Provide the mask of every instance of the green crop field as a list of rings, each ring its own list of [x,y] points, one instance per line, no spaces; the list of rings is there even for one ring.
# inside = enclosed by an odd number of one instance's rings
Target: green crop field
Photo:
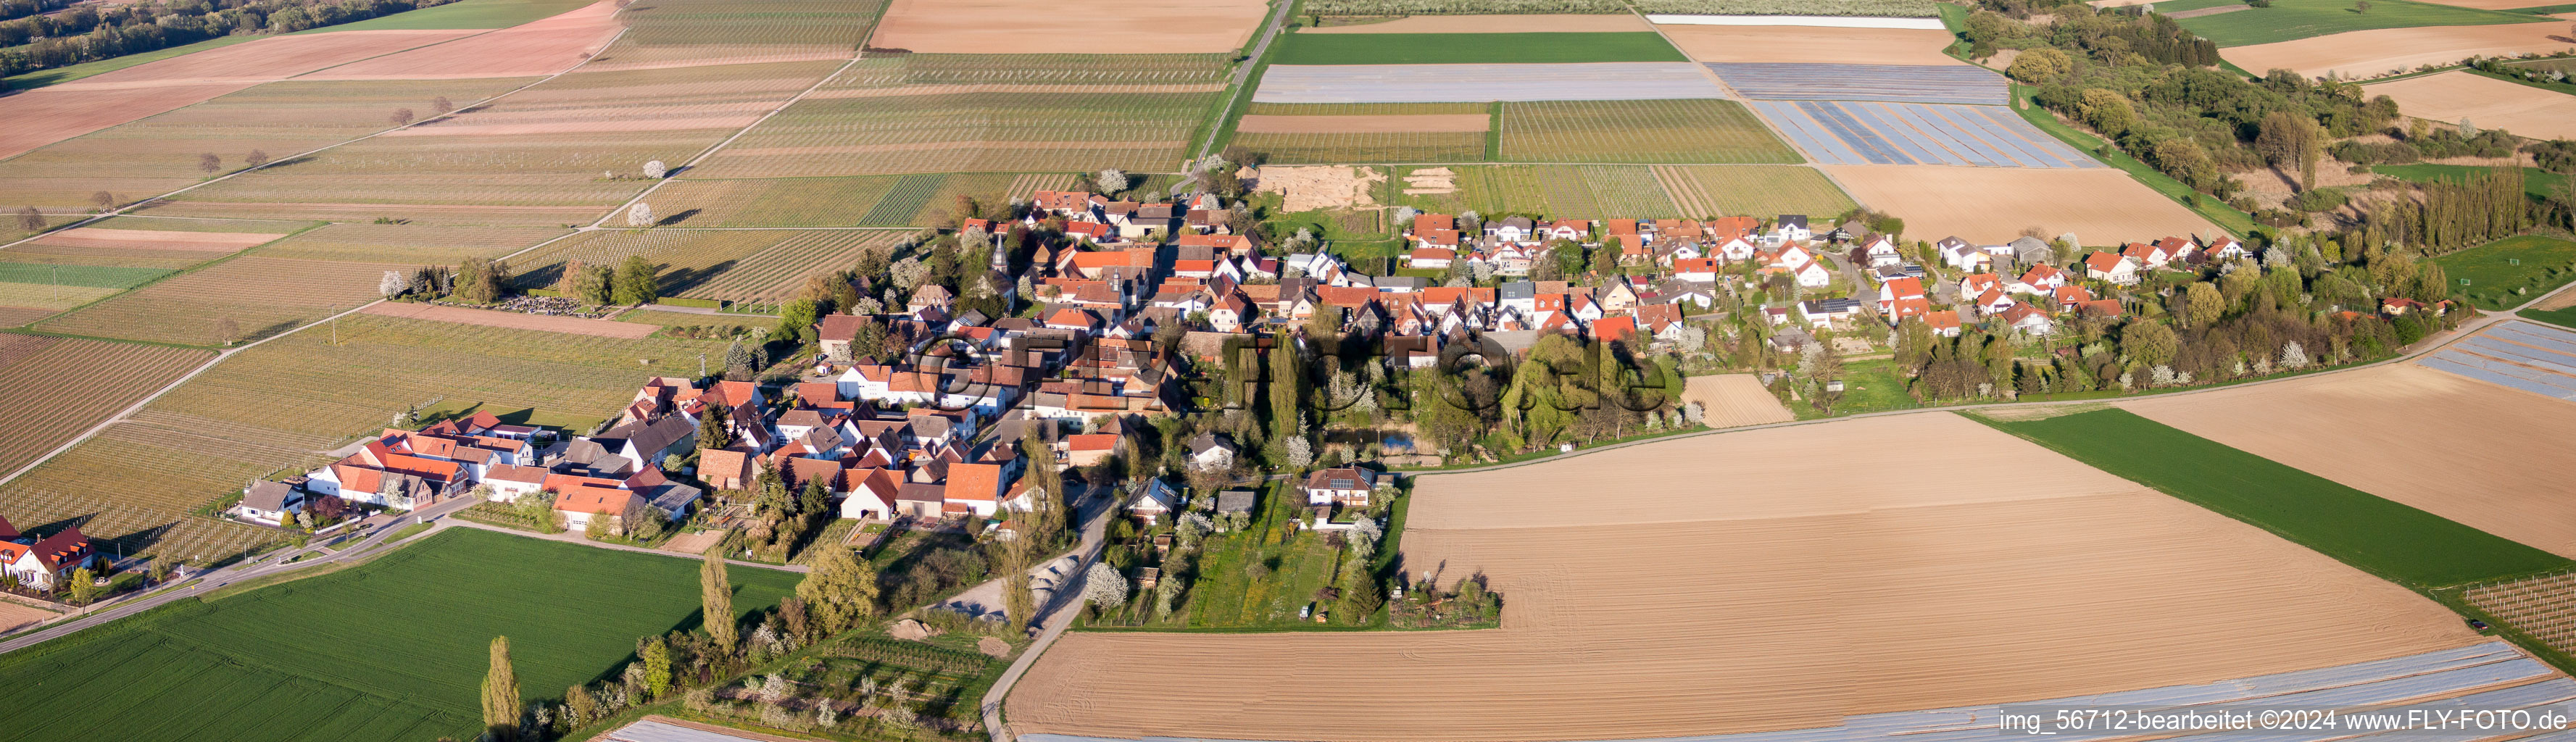
[[[1688,58],[1655,32],[1539,32],[1531,33],[1489,33],[1289,34],[1266,60],[1271,64],[1320,65],[1477,63],[1688,62]]]
[[[2466,300],[2482,309],[2493,311],[2520,305],[2576,279],[2576,242],[2547,236],[2524,235],[2432,258],[2453,284],[2450,288],[2452,297]]]
[[[363,565],[210,602],[187,600],[0,658],[0,673],[27,680],[0,692],[13,720],[0,739],[241,740],[415,740],[473,736],[480,724],[477,697],[493,636],[508,636],[523,696],[553,698],[569,686],[589,681],[626,661],[639,637],[696,625],[699,601],[697,561],[566,544],[456,527]],[[734,567],[735,607],[747,614],[767,607],[792,590],[797,574]]]
[[[1780,214],[1837,215],[1854,208],[1854,202],[1817,169],[1801,166],[1749,165],[1745,166],[1656,166],[1654,170],[1683,212],[1692,217],[1751,215],[1766,218]]]
[[[2572,329],[2576,329],[2576,306],[2548,310],[2524,310],[2518,313],[2518,316]]]
[[[1803,159],[1775,136],[1739,102],[1721,100],[1644,100],[1636,101],[1558,101],[1503,104],[1500,158],[1506,161],[1531,162],[1692,163],[1799,163]]]
[[[2178,20],[2184,28],[2223,47],[2279,42],[2366,29],[2519,23],[2549,20],[2528,15],[2466,8],[2407,0],[2380,0],[2370,3],[2368,13],[2358,12],[2350,0],[2274,0],[2270,8],[2253,8]],[[2157,3],[2159,11],[2172,12],[2194,9],[2187,3]],[[2236,3],[2213,0],[2201,2],[2212,7]]]
[[[462,0],[452,3],[349,23],[308,30],[299,33],[320,33],[357,30],[448,29],[495,29],[522,24],[578,9],[590,4],[593,0]]]
[[[2157,423],[2115,407],[2036,420],[2002,421],[1979,418],[1982,422],[2074,458],[2089,465],[2262,528],[2364,570],[2408,586],[2431,588],[2574,567],[2570,560]]]
[[[618,17],[630,27],[620,46],[807,46],[852,51],[862,45],[884,7],[882,0],[659,0],[649,3],[638,3],[623,9]]]
[[[1398,188],[1390,204],[1411,206],[1434,213],[1457,213],[1473,210],[1490,217],[1503,214],[1544,215],[1548,213],[1549,199],[1539,180],[1540,166],[1451,166],[1457,191],[1451,194],[1404,195],[1400,193],[1403,175],[1422,168],[1400,168],[1398,172],[1390,174],[1390,181]]]
[[[0,282],[6,282],[122,289],[138,285],[173,272],[165,269],[84,265],[0,262]]]
[[[413,269],[413,264],[365,263],[246,256],[183,274],[37,324],[39,330],[102,337],[207,346],[271,336],[308,322],[379,298],[378,285],[384,271]]]
[[[244,167],[255,150],[277,159],[389,129],[388,115],[404,107],[426,116],[436,98],[445,97],[460,105],[526,84],[530,79],[473,79],[426,81],[284,81],[258,85],[204,102],[52,144],[0,163],[0,204],[90,208],[92,195],[105,190],[119,203],[131,203],[204,181],[208,174],[200,169],[200,156],[214,154],[224,170]]]
[[[567,229],[540,227],[434,227],[415,225],[333,224],[262,246],[253,255],[276,258],[432,264],[454,264],[469,256],[498,257],[568,233]]]

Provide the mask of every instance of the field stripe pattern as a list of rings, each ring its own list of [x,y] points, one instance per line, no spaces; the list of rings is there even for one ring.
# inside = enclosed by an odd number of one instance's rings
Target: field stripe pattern
[[[1654,99],[1720,99],[1728,96],[1692,63],[1629,63],[1365,65],[1274,65],[1267,68],[1252,101],[1259,103],[1356,103],[1639,100]]]
[[[207,351],[79,339],[49,340],[31,351],[0,346],[0,352],[15,359],[0,358],[0,387],[12,392],[0,398],[0,445],[0,471],[14,471],[93,426],[213,356]]]
[[[1707,63],[1729,87],[1750,100],[1863,100],[1903,102],[2001,105],[2010,101],[2007,79],[1991,71],[1971,66],[1807,64],[1803,63]]]
[[[2003,107],[1987,106],[1833,101],[1750,101],[1747,105],[1775,125],[1814,161],[1833,165],[1904,164],[2034,168],[2095,168],[2103,165],[2044,134]]]
[[[2545,396],[2576,402],[2576,333],[2527,322],[2508,322],[2495,325],[2416,361],[2418,365]]]

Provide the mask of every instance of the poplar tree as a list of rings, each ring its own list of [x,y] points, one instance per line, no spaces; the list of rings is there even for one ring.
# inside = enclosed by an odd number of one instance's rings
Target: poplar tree
[[[705,625],[717,648],[730,657],[738,645],[738,634],[726,565],[720,547],[710,549],[706,554],[701,573],[702,583],[702,606]]]
[[[512,739],[516,737],[522,708],[521,696],[512,662],[509,641],[506,636],[496,636],[490,646],[490,666],[482,686],[482,717],[490,736],[495,739]]]

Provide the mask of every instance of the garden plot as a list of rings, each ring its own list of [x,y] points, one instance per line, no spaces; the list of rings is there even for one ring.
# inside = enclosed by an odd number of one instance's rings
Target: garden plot
[[[1028,0],[894,0],[867,45],[920,52],[1117,54],[1122,53],[1231,52],[1243,47],[1267,15],[1268,4],[1260,0],[1160,0],[1088,4],[1073,12],[1059,4]],[[1048,19],[1043,23],[1029,23],[1034,16]]]
[[[624,26],[616,20],[617,1],[603,0],[575,10],[544,19],[450,42],[360,61],[307,74],[300,79],[325,80],[366,80],[544,76],[569,69],[602,50]]]
[[[2299,690],[2397,679],[2370,700],[2402,699],[2410,676],[2467,665],[2489,668],[2434,685],[2440,694],[2549,677],[2551,671],[2498,646],[2453,653],[2482,640],[2440,605],[2276,537],[1948,414],[1923,414],[1693,437],[1492,472],[1427,476],[1417,485],[1400,553],[1405,574],[1449,582],[1482,573],[1504,598],[1502,628],[1487,631],[1258,634],[1069,633],[1039,660],[1005,703],[1015,731],[1141,738],[1144,734],[1228,739],[1451,740],[1619,739],[1834,727],[1856,716],[2155,688],[2409,658],[2392,664],[2317,672]],[[1851,440],[1922,440],[1869,467],[1779,467],[1782,458],[1848,446]],[[1973,473],[1994,456],[2010,459],[2023,475],[1999,480]],[[1919,729],[1961,722],[1952,712],[1875,725]],[[2219,682],[2201,689],[2234,699],[2265,686]]]
[[[1693,60],[1705,63],[1775,63],[1782,58],[1781,49],[1794,49],[1804,58],[1829,60],[1850,65],[1967,66],[1964,62],[1942,53],[1957,37],[1941,29],[1891,29],[1785,26],[1662,25],[1655,27]]]
[[[1965,65],[1936,66],[1780,63],[1709,63],[1726,85],[1747,99],[1760,100],[1871,101],[2000,105],[2009,101],[2009,83],[2004,77],[1984,68]]]
[[[2416,361],[2421,366],[2561,400],[2576,400],[2576,333],[2523,321],[2494,325]]]
[[[2537,400],[2517,390],[2407,363],[2201,394],[2156,397],[2120,403],[2120,407],[2163,424],[2551,553],[2576,558],[2576,514],[2563,506],[2564,457],[2576,447],[2576,406]],[[2427,451],[2426,441],[2444,441],[2437,451]]]
[[[1527,64],[1338,65],[1272,65],[1266,69],[1253,99],[1257,103],[1358,103],[1639,100],[1656,99],[1720,99],[1728,96],[1694,64],[1665,62],[1612,62],[1608,63]]]
[[[1748,104],[1774,124],[1813,159],[1826,165],[1908,164],[2032,168],[2095,168],[2103,166],[2042,132],[2006,108],[1997,106],[1821,101],[1756,101]]]
[[[2511,57],[2529,53],[2547,54],[2576,48],[2576,42],[2565,41],[2570,32],[2566,23],[2527,23],[2498,25],[2440,26],[2362,30],[2288,41],[2225,48],[2221,55],[2228,61],[2246,70],[2290,69],[2306,77],[2366,78],[2413,70],[2423,65],[2447,66],[2473,56]]]
[[[266,82],[281,80],[317,69],[474,34],[466,30],[389,30],[279,36],[168,58],[0,99],[0,118],[12,124],[0,130],[0,157],[14,156],[43,145],[191,105]]]
[[[1959,235],[1974,240],[2001,241],[2035,227],[2043,235],[2073,232],[2090,241],[2110,242],[2189,234],[2214,235],[2222,232],[2194,213],[2113,168],[2055,169],[1927,166],[1829,165],[1822,167],[1861,205],[1905,219],[1911,234]]]
[[[2365,86],[2366,94],[2392,96],[2407,115],[2447,122],[2470,120],[2480,129],[2502,129],[2518,135],[2542,139],[2563,139],[2576,137],[2576,96],[2555,93],[2462,71],[2454,71]]]

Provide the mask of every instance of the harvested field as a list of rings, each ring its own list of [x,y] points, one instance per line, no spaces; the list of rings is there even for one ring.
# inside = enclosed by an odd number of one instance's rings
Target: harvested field
[[[2398,101],[2401,111],[2410,116],[2448,122],[2470,119],[2481,129],[2503,129],[2522,136],[2544,139],[2576,138],[2576,96],[2547,93],[2519,84],[2457,70],[2443,73],[2366,86],[2366,94],[2390,96]]]
[[[10,357],[0,367],[0,383],[15,392],[0,399],[0,418],[12,421],[0,435],[0,473],[14,472],[214,356],[206,351],[81,339],[63,339],[32,348],[0,349]]]
[[[2209,393],[2149,398],[2119,403],[2120,407],[2175,428],[2552,553],[2576,558],[2576,515],[2562,506],[2563,459],[2576,447],[2576,405],[2540,402],[2521,392],[2407,363]],[[2444,441],[2437,455],[2426,455],[2425,441]]]
[[[1484,132],[1490,128],[1491,117],[1486,114],[1391,115],[1360,116],[1356,115],[1279,116],[1267,115],[1245,115],[1239,121],[1235,130],[1240,133],[1373,133],[1396,132]]]
[[[1656,27],[1693,60],[1705,63],[1750,63],[1779,62],[1781,48],[1798,49],[1801,56],[1852,65],[1965,66],[1964,62],[1942,53],[1956,38],[1946,31],[1927,29],[1887,29],[1787,26],[1667,25]]]
[[[1655,166],[1653,170],[1686,216],[1702,218],[1727,215],[1840,214],[1854,207],[1852,200],[1815,168],[1798,166]]]
[[[362,313],[519,330],[530,330],[617,338],[638,339],[648,336],[657,330],[658,326],[615,321],[554,316],[403,302],[385,302],[364,307]]]
[[[1590,32],[1629,32],[1654,30],[1635,15],[1626,14],[1530,14],[1526,15],[1418,15],[1382,22],[1352,25],[1299,28],[1296,33],[1305,34],[1469,33]]]
[[[1763,387],[1758,377],[1751,374],[1721,374],[1720,375],[1689,377],[1681,399],[1683,403],[1700,403],[1706,412],[1705,424],[1714,428],[1732,427],[1792,421],[1795,417],[1771,392]]]
[[[1828,165],[1908,164],[2038,168],[2090,168],[2103,166],[2044,133],[2003,106],[1817,101],[1752,101],[1747,104],[1780,129],[1815,161]]]
[[[1266,68],[1253,101],[1261,103],[1356,103],[1639,100],[1650,99],[1714,99],[1726,97],[1722,90],[1693,64],[1665,62],[1612,62],[1571,64],[1275,65]]]
[[[1971,65],[1936,65],[1932,66],[1782,63],[1710,63],[1725,84],[1746,98],[1759,100],[1868,101],[2000,105],[2009,101],[2008,81],[1995,72]]]
[[[1386,175],[1370,167],[1327,166],[1291,167],[1272,166],[1261,168],[1253,179],[1255,191],[1283,193],[1283,211],[1291,213],[1330,208],[1356,208],[1376,205],[1371,195],[1374,185],[1385,181]]]
[[[1502,628],[1492,631],[1298,634],[1067,633],[1005,702],[1016,731],[1125,736],[1162,735],[1246,739],[1416,740],[1616,739],[1835,726],[1851,715],[2071,696],[2310,669],[2466,646],[2480,639],[2435,603],[2245,525],[2137,486],[1954,416],[1934,413],[1697,437],[1486,473],[1428,476],[1417,486],[1401,548],[1407,573],[1434,572],[1443,583],[1481,572],[1504,597]],[[1888,467],[1778,467],[1775,462],[1854,440],[1932,441],[1891,449]],[[1999,480],[1972,476],[1970,458],[2006,456],[2036,475]],[[1566,492],[1620,492],[1584,508],[1564,508]],[[1995,585],[2013,585],[2013,600],[1993,600]]]
[[[1507,103],[1503,107],[1500,160],[1532,162],[1741,163],[1798,163],[1801,158],[1738,102],[1718,100],[1643,100],[1614,102],[1570,101]]]
[[[0,601],[0,634],[7,634],[57,617],[61,615],[53,612],[30,607],[7,601]]]
[[[0,118],[14,122],[0,137],[0,157],[10,157],[50,143],[198,103],[261,83],[280,80],[321,68],[465,36],[475,32],[458,30],[402,30],[278,36],[199,52],[135,66],[0,99]]]
[[[1116,53],[1229,53],[1243,47],[1266,14],[1267,4],[1258,0],[1221,0],[1215,1],[1163,0],[1087,5],[1078,12],[1065,12],[1062,7],[1026,0],[894,0],[867,45],[931,53],[986,53],[990,52],[1091,54]],[[1033,16],[1048,17],[1047,23],[1031,25],[1026,21]],[[1114,38],[1118,43],[1099,43]]]
[[[2046,234],[2076,233],[2089,244],[2108,244],[2165,235],[2221,233],[2197,215],[2114,169],[2015,169],[1930,166],[1822,166],[1861,205],[1906,219],[1909,234],[1957,234],[1972,240],[2001,240],[2034,226]]]
[[[468,257],[498,257],[568,232],[558,228],[524,227],[436,227],[409,225],[351,224],[330,224],[268,246],[255,254],[262,257],[369,262],[395,262],[453,265]]]
[[[117,229],[94,227],[82,227],[48,234],[38,239],[36,243],[66,247],[195,251],[221,254],[234,252],[285,237],[283,233],[239,233]]]
[[[616,265],[628,257],[641,256],[661,267],[660,284],[665,295],[732,301],[785,301],[812,275],[847,268],[862,251],[888,249],[914,233],[909,230],[721,230],[660,229],[644,231],[596,231],[561,240],[513,261],[522,271],[514,282],[522,286],[547,286],[556,282],[566,261],[578,260],[590,265]]]
[[[602,0],[587,6],[548,18],[450,42],[356,62],[307,74],[300,79],[339,80],[427,79],[483,77],[525,77],[549,75],[569,69],[602,50],[623,27],[615,18],[616,0]]]
[[[412,270],[417,265],[286,259],[250,255],[170,278],[39,324],[38,329],[83,335],[206,346],[264,338],[378,298],[377,285],[385,270]]]
[[[2561,40],[2569,34],[2564,23],[2530,23],[2526,24],[2400,28],[2354,31],[2326,36],[2223,49],[2222,57],[2246,70],[2290,69],[2310,78],[2334,75],[2347,79],[2378,76],[2428,65],[2450,65],[2472,56],[2515,56],[2526,53],[2548,53],[2576,49],[2576,42]]]

